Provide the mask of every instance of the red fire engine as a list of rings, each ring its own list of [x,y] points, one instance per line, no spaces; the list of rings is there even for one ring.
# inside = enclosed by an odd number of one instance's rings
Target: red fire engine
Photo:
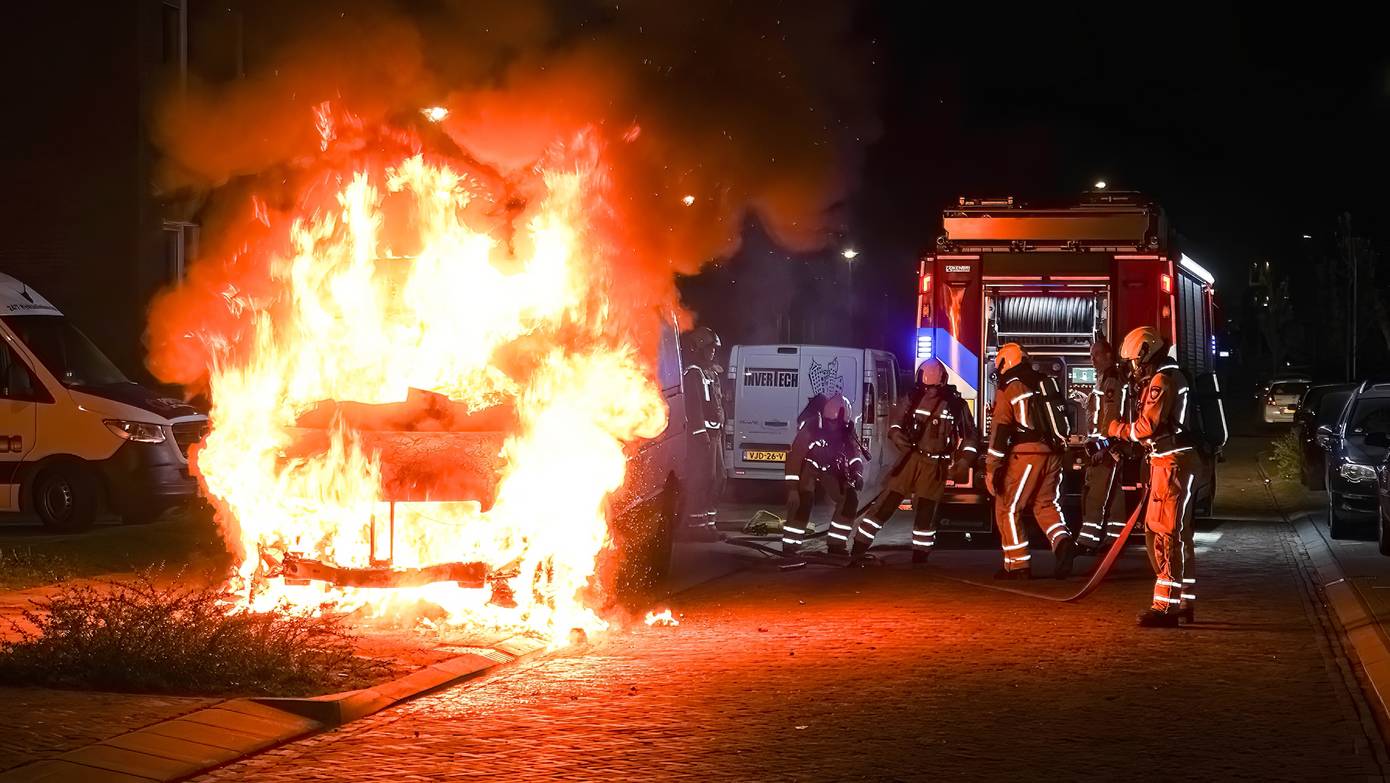
[[[963,199],[943,213],[944,234],[920,263],[916,363],[933,356],[941,360],[985,433],[995,389],[993,359],[999,346],[1013,341],[1027,348],[1037,369],[1055,377],[1067,397],[1080,399],[1094,387],[1096,373],[1087,353],[1095,336],[1104,336],[1118,349],[1120,338],[1136,326],[1154,325],[1170,338],[1176,360],[1191,377],[1212,371],[1215,351],[1213,275],[1183,253],[1161,207],[1133,193],[1096,192],[1069,206],[1038,208],[1018,204],[1012,199]],[[947,490],[949,504],[981,505],[988,501],[978,469],[968,483]],[[988,513],[956,513],[947,529],[985,532],[990,526]],[[1079,445],[1072,455],[1063,488],[1075,505],[1080,492],[1081,456]],[[1214,459],[1202,480],[1194,507],[1198,514],[1209,513],[1215,482]],[[1130,502],[1136,501],[1139,472],[1136,464],[1124,482]],[[1081,432],[1082,407],[1078,402],[1073,411],[1072,432]]]

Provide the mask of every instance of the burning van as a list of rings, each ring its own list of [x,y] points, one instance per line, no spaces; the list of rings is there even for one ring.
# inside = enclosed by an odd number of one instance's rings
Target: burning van
[[[223,310],[184,332],[207,359],[211,430],[192,461],[237,564],[231,590],[248,607],[334,605],[365,617],[530,632],[561,642],[575,628],[593,632],[606,626],[600,611],[626,588],[652,581],[666,566],[684,451],[679,354],[673,305],[622,297],[629,281],[616,272],[625,251],[604,205],[609,179],[589,139],[581,135],[504,186],[469,173],[469,163],[414,155],[364,161],[345,173],[316,179],[278,215],[256,202],[253,232],[262,242],[233,261],[256,271],[240,284],[217,283]]]

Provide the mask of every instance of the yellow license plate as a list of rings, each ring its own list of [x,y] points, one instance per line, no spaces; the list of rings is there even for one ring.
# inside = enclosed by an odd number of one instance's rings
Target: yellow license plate
[[[755,451],[745,450],[742,457],[746,461],[769,462],[786,462],[787,451]]]

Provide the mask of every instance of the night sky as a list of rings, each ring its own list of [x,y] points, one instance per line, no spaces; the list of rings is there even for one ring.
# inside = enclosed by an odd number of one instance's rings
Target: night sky
[[[961,195],[1013,195],[1025,200],[1073,196],[1097,179],[1150,195],[1166,208],[1186,241],[1185,249],[1218,274],[1218,294],[1237,301],[1251,260],[1298,263],[1304,232],[1330,242],[1338,213],[1352,211],[1357,231],[1383,238],[1390,100],[1390,59],[1381,19],[1362,15],[1274,14],[1269,6],[1238,11],[1209,4],[1184,13],[1147,5],[1142,15],[1116,5],[1062,9],[1050,3],[1016,11],[989,4],[906,4],[865,7],[859,18],[860,33],[874,42],[883,134],[867,148],[861,183],[847,208],[848,241],[862,251],[855,289],[870,301],[859,308],[859,339],[904,352],[911,316],[911,283],[916,255],[940,234],[940,210]],[[846,282],[828,253],[807,263],[817,293]],[[734,278],[762,274],[741,257],[724,274]]]

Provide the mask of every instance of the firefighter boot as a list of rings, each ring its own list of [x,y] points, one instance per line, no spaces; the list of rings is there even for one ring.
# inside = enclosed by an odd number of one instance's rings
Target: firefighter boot
[[[1071,537],[1061,538],[1056,550],[1055,555],[1054,579],[1065,579],[1071,574],[1073,561],[1077,553]]]
[[[912,555],[911,562],[914,567],[924,567],[928,562],[930,552],[919,548],[914,548]]]
[[[1181,606],[1178,613],[1181,620],[1189,624],[1195,623],[1195,601],[1184,601]]]
[[[1006,581],[1011,580],[1030,580],[1032,577],[1031,569],[1027,568],[1016,570],[1010,570],[1002,568],[993,575],[996,580]]]
[[[1140,627],[1153,628],[1177,628],[1179,624],[1179,617],[1178,613],[1165,612],[1151,608],[1140,614],[1137,618],[1137,623]]]
[[[869,544],[862,541],[856,538],[853,543],[850,553],[850,557],[851,561],[856,562],[862,560],[866,556]]]

